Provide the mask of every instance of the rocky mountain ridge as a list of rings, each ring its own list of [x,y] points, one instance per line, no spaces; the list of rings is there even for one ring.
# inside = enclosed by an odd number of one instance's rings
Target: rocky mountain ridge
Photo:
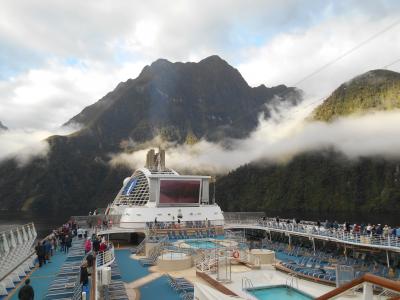
[[[197,63],[174,63],[161,59],[144,68],[138,77],[119,84],[114,90],[70,120],[66,124],[78,123],[82,129],[68,136],[52,136],[47,139],[51,149],[46,157],[38,157],[22,167],[13,159],[0,162],[0,206],[10,210],[30,210],[38,212],[48,212],[57,214],[61,212],[76,213],[83,213],[111,202],[121,186],[122,179],[131,174],[131,170],[124,166],[110,167],[110,154],[140,149],[142,144],[151,140],[157,136],[166,141],[172,141],[179,144],[194,143],[200,139],[219,142],[225,139],[246,137],[257,127],[260,114],[269,117],[269,107],[285,101],[293,106],[302,99],[301,91],[281,85],[270,88],[263,86],[253,88],[249,86],[237,70],[217,56],[211,56]]]

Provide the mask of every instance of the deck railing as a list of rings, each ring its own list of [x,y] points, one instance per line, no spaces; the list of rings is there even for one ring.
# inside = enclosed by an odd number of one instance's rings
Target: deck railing
[[[377,246],[400,250],[400,238],[392,235],[382,235],[364,234],[357,232],[351,232],[338,229],[333,229],[331,228],[327,229],[322,226],[317,226],[313,224],[299,224],[282,222],[278,222],[273,219],[232,219],[226,220],[226,224],[233,225],[248,225],[259,226],[269,230],[281,231],[290,233],[291,232],[302,235],[324,239],[335,239],[335,240],[352,244],[358,244],[366,246]]]
[[[96,262],[97,270],[101,269],[112,264],[113,263],[115,259],[114,246],[111,242],[107,248],[108,249],[102,252],[98,252],[96,256]]]
[[[30,223],[25,225],[12,228],[11,230],[0,232],[0,283],[7,278],[5,277],[12,275],[11,273],[15,271],[21,274],[29,270],[29,266],[32,262],[27,260],[34,255],[33,246],[37,236],[36,230],[33,223]]]
[[[351,290],[361,288],[363,289],[363,293],[362,300],[373,300],[373,291],[374,287],[379,287],[393,292],[398,296],[392,299],[399,299],[400,291],[400,283],[398,282],[387,279],[370,274],[365,274],[365,275],[339,287],[315,299],[318,300],[325,300],[332,299],[336,298],[345,293]]]

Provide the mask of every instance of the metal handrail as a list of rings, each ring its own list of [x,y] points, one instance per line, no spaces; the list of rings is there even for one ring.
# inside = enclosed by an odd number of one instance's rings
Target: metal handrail
[[[316,298],[316,300],[325,300],[332,299],[347,291],[352,289],[365,283],[371,284],[382,287],[389,290],[396,292],[400,292],[400,285],[398,282],[387,279],[370,274],[367,273],[361,277],[357,278],[350,282]]]
[[[97,269],[100,269],[110,265],[114,262],[115,259],[114,246],[112,243],[110,243],[108,249],[103,252],[99,252],[96,256],[96,263]]]
[[[290,288],[294,288],[294,282],[296,282],[296,286],[297,290],[299,288],[298,281],[298,275],[295,273],[289,273],[288,278],[286,280],[286,285],[290,287]]]
[[[323,230],[313,225],[309,225],[277,222],[273,221],[264,221],[249,219],[251,220],[231,220],[227,222],[227,224],[250,225],[260,226],[268,229],[303,234],[320,238],[331,238],[339,241],[368,246],[378,246],[394,248],[400,248],[400,238],[398,237],[378,235],[368,235],[359,233],[340,231],[342,230]]]
[[[254,286],[252,282],[249,278],[245,277],[242,277],[242,290],[245,290],[249,288],[253,288]]]

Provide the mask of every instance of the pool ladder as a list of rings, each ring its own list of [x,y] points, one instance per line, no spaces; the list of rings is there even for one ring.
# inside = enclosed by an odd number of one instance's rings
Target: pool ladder
[[[242,290],[245,290],[249,288],[253,288],[254,287],[252,282],[249,278],[245,277],[242,277]]]
[[[286,280],[286,285],[291,288],[294,288],[295,283],[296,285],[297,290],[298,288],[298,275],[294,273],[289,273],[289,275],[287,279]]]

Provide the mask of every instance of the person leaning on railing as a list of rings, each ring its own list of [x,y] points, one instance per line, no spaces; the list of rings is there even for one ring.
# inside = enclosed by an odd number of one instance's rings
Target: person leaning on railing
[[[93,252],[91,252],[86,256],[87,268],[88,274],[91,275],[93,270],[94,260],[95,262],[95,257]]]
[[[82,290],[86,290],[88,283],[88,276],[89,276],[87,268],[87,262],[83,262],[80,269],[80,282],[82,285]]]

